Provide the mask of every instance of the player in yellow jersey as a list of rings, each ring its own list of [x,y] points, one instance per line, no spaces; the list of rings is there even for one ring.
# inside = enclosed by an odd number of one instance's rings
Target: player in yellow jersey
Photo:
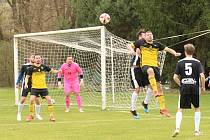
[[[29,88],[27,87],[28,85],[29,77],[31,77],[32,81],[32,85],[30,99],[29,110],[30,114],[27,116],[26,121],[31,121],[34,117],[34,105],[35,98],[41,96],[41,97],[46,99],[48,103],[48,111],[50,115],[50,121],[55,121],[54,113],[53,112],[53,108],[51,100],[51,96],[48,95],[48,91],[46,83],[46,72],[58,73],[60,71],[52,69],[49,67],[41,63],[42,61],[41,56],[39,55],[35,55],[35,61],[34,65],[33,65],[27,70],[25,80],[25,88]]]
[[[163,93],[162,86],[160,82],[161,81],[160,76],[160,74],[158,66],[158,51],[164,51],[168,52],[172,54],[176,57],[181,55],[181,53],[178,53],[172,49],[165,47],[159,43],[153,41],[153,34],[151,31],[147,31],[145,35],[145,41],[144,43],[140,45],[141,55],[141,65],[143,73],[147,75],[149,82],[149,83],[153,91],[154,96],[156,97],[159,103],[160,107],[160,114],[165,116],[170,117],[170,115],[166,108],[165,103],[165,101]]]

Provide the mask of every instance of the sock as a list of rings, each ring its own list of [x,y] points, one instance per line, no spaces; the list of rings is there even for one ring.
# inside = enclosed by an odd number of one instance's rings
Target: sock
[[[178,111],[176,114],[176,129],[177,129],[181,130],[180,129],[182,118],[182,112]]]
[[[66,108],[70,108],[70,100],[69,96],[66,96],[65,100],[66,102]]]
[[[29,105],[29,109],[30,115],[34,116],[34,109],[35,111],[34,107],[34,103],[30,104]]]
[[[48,113],[51,114],[53,113],[53,106],[52,105],[48,105]]]
[[[18,114],[21,114],[22,110],[23,110],[24,104],[19,103],[18,106]]]
[[[154,76],[150,77],[148,77],[150,85],[151,85],[153,92],[153,93],[157,92],[157,85],[156,80]]]
[[[165,99],[164,95],[162,95],[157,97],[156,97],[160,106],[160,110],[165,109],[166,109],[165,103]]]
[[[41,104],[39,105],[35,105],[35,109],[36,115],[40,115],[41,109]]]
[[[132,93],[131,100],[131,111],[137,110],[136,109],[136,104],[138,96],[138,95],[135,91]]]
[[[78,108],[81,109],[81,98],[79,94],[78,96],[77,94],[76,99],[78,106]]]
[[[149,102],[149,100],[152,95],[152,89],[151,88],[147,88],[146,95],[144,101],[145,104],[148,104]]]
[[[195,131],[199,131],[200,129],[200,124],[201,112],[195,112],[194,116],[195,130]]]

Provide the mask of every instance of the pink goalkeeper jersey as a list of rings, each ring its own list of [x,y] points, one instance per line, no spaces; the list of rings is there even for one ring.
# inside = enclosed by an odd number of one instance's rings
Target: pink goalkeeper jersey
[[[73,62],[72,64],[68,64],[66,63],[62,64],[61,68],[59,69],[63,72],[62,73],[58,73],[58,78],[61,78],[62,74],[64,75],[64,85],[66,81],[67,82],[73,82],[78,81],[78,75],[82,75],[83,73],[83,72],[77,63]]]

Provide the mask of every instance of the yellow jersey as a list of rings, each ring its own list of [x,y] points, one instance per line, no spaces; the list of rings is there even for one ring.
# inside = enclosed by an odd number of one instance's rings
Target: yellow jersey
[[[161,51],[165,49],[165,47],[164,46],[160,44],[155,42],[152,44],[146,43],[146,42],[142,44],[141,44],[140,48],[141,52],[141,66],[146,66],[144,65],[158,67],[158,51]]]
[[[35,66],[34,65],[29,68],[26,74],[30,76],[31,76],[32,82],[32,88],[39,89],[43,89],[47,88],[46,79],[46,70],[47,72],[51,71],[51,68],[43,64],[42,63],[39,67]]]

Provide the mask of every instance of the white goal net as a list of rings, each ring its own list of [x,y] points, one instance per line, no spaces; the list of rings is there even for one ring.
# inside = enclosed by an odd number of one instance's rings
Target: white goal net
[[[128,52],[127,45],[130,42],[115,35],[106,30],[105,26],[96,26],[98,27],[93,27],[45,32],[24,34],[14,35],[14,49],[15,79],[17,79],[18,73],[21,67],[26,61],[29,54],[40,54],[43,59],[43,63],[48,65],[53,68],[58,69],[60,68],[61,64],[65,62],[67,56],[72,55],[74,59],[84,71],[84,87],[81,88],[81,97],[83,106],[101,106],[103,110],[107,107],[119,108],[126,109],[130,107],[131,90],[130,77],[130,56]],[[57,75],[48,73],[46,77],[50,95],[54,98],[57,104],[65,105],[63,89],[58,89],[57,84]],[[138,108],[145,95],[143,92],[138,100]],[[150,107],[155,107],[156,102],[153,97],[150,103]],[[18,101],[19,96],[17,88],[15,91],[16,99],[16,104]],[[74,96],[71,96],[71,102],[75,104]],[[162,55],[161,62],[164,62],[165,55]]]

